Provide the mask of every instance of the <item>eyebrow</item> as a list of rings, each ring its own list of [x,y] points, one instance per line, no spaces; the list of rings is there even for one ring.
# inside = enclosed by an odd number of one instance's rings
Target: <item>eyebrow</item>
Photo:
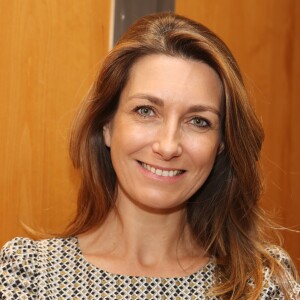
[[[193,105],[188,108],[187,113],[200,112],[209,111],[215,114],[220,118],[221,118],[221,114],[218,109],[217,109],[214,107],[206,105],[202,105],[200,104],[198,105]],[[149,94],[139,93],[137,94],[135,94],[129,97],[129,99],[139,98],[140,99],[145,99],[158,106],[163,107],[164,105],[164,101],[160,98]]]

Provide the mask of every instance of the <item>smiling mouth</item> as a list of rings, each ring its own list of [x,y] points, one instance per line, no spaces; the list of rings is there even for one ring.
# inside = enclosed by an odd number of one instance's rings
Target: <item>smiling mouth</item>
[[[168,170],[156,168],[152,166],[142,162],[138,161],[141,166],[145,169],[156,175],[166,177],[172,177],[177,176],[185,172],[185,170],[180,170],[176,169],[172,170]]]

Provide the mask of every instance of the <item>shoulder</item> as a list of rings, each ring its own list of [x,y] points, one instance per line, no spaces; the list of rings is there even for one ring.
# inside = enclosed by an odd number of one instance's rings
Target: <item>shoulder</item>
[[[293,264],[292,260],[289,255],[285,250],[278,246],[274,245],[270,245],[266,247],[266,251],[275,262],[281,269],[281,274],[274,274],[272,267],[266,266],[264,268],[264,292],[267,296],[272,295],[279,298],[275,299],[285,299],[282,291],[282,287],[285,286],[291,299],[299,299],[300,295],[300,285],[297,281],[297,277],[295,268]]]
[[[55,238],[40,240],[36,241],[28,238],[23,238],[17,237],[6,243],[1,250],[0,255],[0,262],[3,263],[13,260],[14,261],[21,260],[34,261],[37,257],[41,256],[58,255],[63,254],[64,251],[73,250],[77,249],[77,240],[71,237],[67,238]]]
[[[34,274],[34,270],[33,267],[37,251],[36,250],[36,246],[34,241],[26,238],[15,238],[5,244],[1,250],[0,257],[1,275],[5,274],[9,272],[16,271],[19,269],[26,271],[26,274],[30,276]]]
[[[267,252],[276,262],[278,264],[282,267],[285,272],[289,273],[292,277],[296,277],[296,270],[293,263],[291,258],[287,252],[283,249],[280,247],[276,245],[269,245],[266,249]]]
[[[26,256],[30,257],[35,251],[35,243],[33,240],[26,238],[14,238],[14,239],[6,243],[3,247],[1,251],[1,261],[2,263],[11,259],[15,259]]]
[[[36,289],[34,282],[37,275],[36,260],[36,246],[34,241],[26,238],[15,238],[5,244],[0,253],[0,299],[30,299],[36,293]]]
[[[75,251],[77,245],[74,238],[57,238],[35,241],[28,238],[14,238],[14,239],[6,243],[1,250],[0,255],[0,299],[24,299],[31,299],[30,297],[36,294],[38,289],[38,282],[42,272],[46,272],[48,264],[56,265],[64,254],[69,251]]]

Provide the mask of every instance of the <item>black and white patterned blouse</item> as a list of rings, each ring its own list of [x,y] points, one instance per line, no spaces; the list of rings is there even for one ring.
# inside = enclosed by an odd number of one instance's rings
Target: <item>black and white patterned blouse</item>
[[[0,299],[138,299],[218,299],[214,297],[207,297],[207,291],[214,283],[215,262],[211,261],[197,272],[186,277],[170,278],[161,278],[117,275],[100,269],[89,263],[83,256],[79,248],[77,238],[55,238],[46,240],[36,241],[25,238],[16,238],[6,244],[3,248],[0,255]],[[269,275],[269,269],[264,269],[265,283],[260,299],[284,299],[279,287]],[[287,266],[287,272],[289,272],[289,259],[286,254],[277,248],[272,253]],[[300,287],[296,282],[292,281],[294,289],[298,294],[300,300]]]

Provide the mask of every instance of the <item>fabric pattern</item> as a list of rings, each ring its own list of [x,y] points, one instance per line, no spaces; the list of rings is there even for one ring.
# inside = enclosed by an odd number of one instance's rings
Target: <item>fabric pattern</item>
[[[79,247],[77,238],[71,237],[66,239],[58,238],[36,241],[25,238],[16,238],[6,244],[3,248],[0,255],[0,299],[129,299],[208,299],[213,300],[219,298],[207,296],[207,291],[214,285],[216,265],[212,260],[197,272],[189,276],[174,278],[160,278],[118,275],[100,269],[89,263],[83,256]],[[284,299],[279,288],[269,275],[267,267],[264,271],[265,283],[260,299]],[[269,251],[289,267],[289,259],[280,249],[274,248]],[[293,282],[294,289],[300,294],[300,286]]]

